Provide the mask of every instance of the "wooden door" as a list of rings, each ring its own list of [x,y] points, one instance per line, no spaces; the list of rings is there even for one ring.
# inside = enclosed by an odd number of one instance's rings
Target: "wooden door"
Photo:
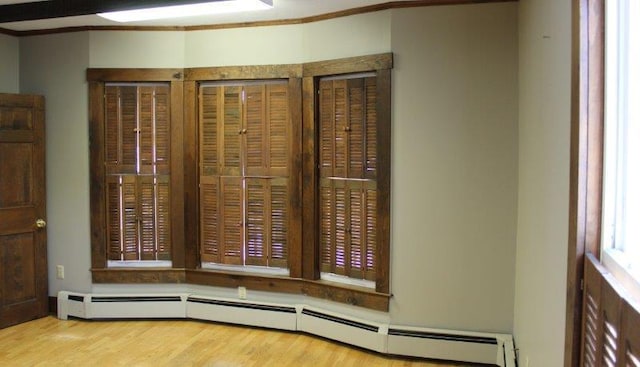
[[[0,94],[0,328],[46,316],[48,311],[48,303],[45,204],[44,98],[39,96]]]

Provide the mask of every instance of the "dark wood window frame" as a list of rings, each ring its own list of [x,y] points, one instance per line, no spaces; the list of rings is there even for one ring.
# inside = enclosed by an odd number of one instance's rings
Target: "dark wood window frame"
[[[604,149],[605,105],[605,0],[574,0],[572,26],[572,86],[569,232],[564,367],[571,367],[585,365],[602,365],[613,363],[617,366],[628,365],[625,361],[631,352],[637,353],[640,346],[640,337],[639,333],[640,315],[638,308],[630,303],[615,280],[601,264]]]
[[[390,204],[391,82],[392,54],[383,54],[301,64],[174,69],[89,69],[86,76],[89,83],[90,118],[91,174],[92,278],[95,283],[183,283],[213,286],[232,287],[242,286],[255,290],[300,294],[387,312],[389,305]],[[198,159],[197,100],[199,82],[234,80],[265,80],[269,79],[288,79],[291,106],[301,106],[290,111],[293,122],[291,157],[294,169],[291,175],[293,210],[292,214],[299,222],[291,228],[299,240],[290,248],[290,277],[283,277],[237,272],[200,269],[198,237],[198,201],[197,166]],[[375,72],[377,77],[378,149],[378,198],[377,203],[378,231],[376,290],[320,280],[317,220],[317,189],[316,94],[319,77],[363,72]],[[100,146],[104,143],[102,114],[104,82],[151,82],[171,82],[172,192],[184,194],[172,196],[172,268],[108,268],[105,251],[104,213],[104,154]]]

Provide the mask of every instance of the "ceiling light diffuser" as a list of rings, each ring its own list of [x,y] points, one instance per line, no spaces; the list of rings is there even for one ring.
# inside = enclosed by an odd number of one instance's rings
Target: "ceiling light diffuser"
[[[186,17],[219,14],[260,10],[266,10],[273,7],[272,0],[222,0],[211,2],[150,8],[102,13],[96,15],[118,22],[127,22]]]

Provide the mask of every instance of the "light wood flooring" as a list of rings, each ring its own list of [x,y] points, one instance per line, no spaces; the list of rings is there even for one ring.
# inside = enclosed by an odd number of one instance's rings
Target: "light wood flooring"
[[[351,366],[363,367],[376,366],[396,367],[403,366],[448,367],[462,365],[415,359],[394,358],[344,345],[306,334],[262,329],[189,320],[158,321],[98,321],[72,320],[62,321],[51,316],[0,330],[0,366],[72,366],[76,367],[93,366],[200,366],[221,367],[254,366]]]

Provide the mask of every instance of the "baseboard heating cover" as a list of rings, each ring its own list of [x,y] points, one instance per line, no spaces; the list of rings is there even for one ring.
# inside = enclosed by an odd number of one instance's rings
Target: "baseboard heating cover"
[[[368,349],[382,353],[386,353],[387,329],[387,325],[375,323],[338,314],[332,313],[319,309],[305,306],[301,310],[298,320],[298,330],[330,339]]]
[[[229,323],[293,331],[297,331],[297,310],[295,306],[282,305],[267,303],[258,303],[243,301],[231,300],[192,295],[187,298],[186,309],[187,318]]]
[[[388,334],[388,353],[392,354],[476,363],[495,364],[501,367],[515,367],[515,354],[512,336],[507,334],[495,334],[442,330],[389,325]]]
[[[303,332],[386,354],[498,365],[502,367],[516,367],[515,352],[512,336],[508,334],[483,333],[422,328],[392,325],[356,318],[301,304],[290,305],[220,298],[191,294],[86,294],[62,291],[58,295],[58,318],[66,320],[69,316],[86,319],[169,318],[186,318]]]

